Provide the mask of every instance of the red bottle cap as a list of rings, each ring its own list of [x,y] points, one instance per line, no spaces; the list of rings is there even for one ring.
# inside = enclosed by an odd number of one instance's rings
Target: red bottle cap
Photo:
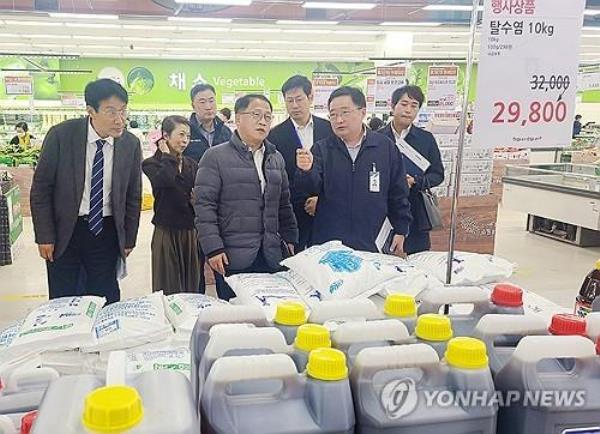
[[[21,420],[21,434],[29,434],[32,428],[34,422],[38,414],[38,413],[37,409],[36,411],[32,411],[23,416]]]
[[[575,335],[586,336],[586,324],[585,319],[579,317],[579,316],[571,314],[555,314],[552,318],[550,327],[549,328],[549,332],[554,335]]]
[[[523,304],[523,293],[522,289],[516,286],[509,284],[499,284],[494,287],[491,296],[491,301],[495,304],[500,306],[513,307],[521,307]]]

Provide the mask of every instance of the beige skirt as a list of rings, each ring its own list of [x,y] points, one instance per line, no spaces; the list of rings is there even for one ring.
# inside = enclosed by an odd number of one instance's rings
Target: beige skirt
[[[151,244],[152,254],[152,279],[153,291],[164,291],[165,295],[183,292],[198,292],[200,277],[200,261],[198,251],[198,242],[196,230],[182,230],[172,229],[160,226],[155,226]]]

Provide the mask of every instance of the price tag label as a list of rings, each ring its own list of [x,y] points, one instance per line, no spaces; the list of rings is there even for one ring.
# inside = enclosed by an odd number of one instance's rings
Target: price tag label
[[[586,0],[486,0],[483,18],[474,127],[473,146],[489,148],[504,147],[533,148],[570,146],[576,99],[580,38]]]

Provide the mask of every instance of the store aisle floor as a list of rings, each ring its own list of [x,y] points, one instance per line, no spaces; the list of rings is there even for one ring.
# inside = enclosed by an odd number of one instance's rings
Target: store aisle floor
[[[582,280],[600,256],[600,248],[582,249],[534,235],[525,232],[525,215],[508,210],[500,209],[496,242],[496,253],[518,264],[519,268],[514,278],[515,282],[566,307],[571,307]],[[0,267],[0,326],[23,317],[31,308],[47,298],[46,272],[43,261],[38,257],[37,248],[34,243],[31,219],[26,217],[20,252],[13,265]],[[121,284],[123,297],[139,296],[150,292],[151,279],[150,260],[150,241],[152,235],[151,212],[143,212],[137,246],[128,261],[128,276]],[[214,286],[208,292],[214,294]]]

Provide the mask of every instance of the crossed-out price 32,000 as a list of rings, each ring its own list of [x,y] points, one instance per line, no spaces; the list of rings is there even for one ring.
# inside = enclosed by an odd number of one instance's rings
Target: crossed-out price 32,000
[[[521,102],[515,101],[503,102],[505,101],[499,101],[494,103],[495,115],[492,120],[493,124],[516,123],[523,127],[530,123],[535,124],[540,123],[565,122],[567,115],[567,104],[563,101],[535,101],[530,103],[528,107],[522,107]]]

